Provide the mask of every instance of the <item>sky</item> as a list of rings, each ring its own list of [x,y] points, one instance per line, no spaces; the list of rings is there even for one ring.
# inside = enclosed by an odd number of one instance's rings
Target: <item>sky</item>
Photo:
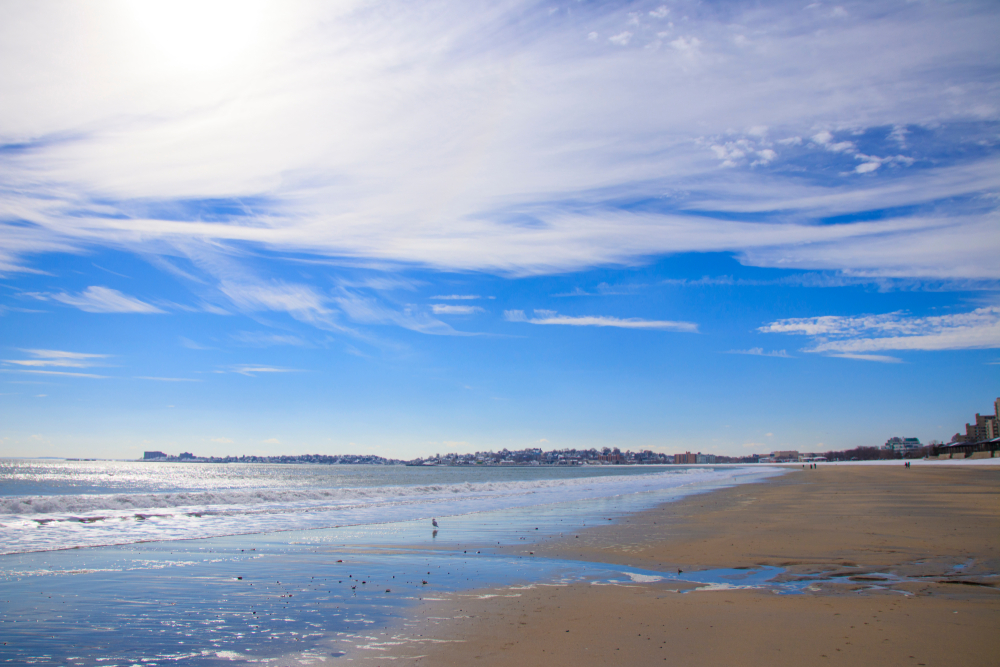
[[[21,0],[0,7],[0,456],[138,458],[147,450],[203,455],[370,454],[399,458],[502,449],[614,448],[739,456],[788,449],[819,451],[881,445],[891,436],[947,441],[1000,395],[1000,3],[878,0],[858,2],[606,2],[503,0],[450,2],[136,1],[89,3]]]

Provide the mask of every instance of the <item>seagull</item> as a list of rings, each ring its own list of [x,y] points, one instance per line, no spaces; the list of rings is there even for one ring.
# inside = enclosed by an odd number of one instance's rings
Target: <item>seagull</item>
[[[432,523],[433,527],[437,528],[438,526],[436,519],[432,518]]]

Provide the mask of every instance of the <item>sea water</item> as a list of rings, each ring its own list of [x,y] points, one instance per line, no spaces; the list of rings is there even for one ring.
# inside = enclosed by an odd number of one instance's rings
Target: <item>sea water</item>
[[[764,467],[434,467],[35,461],[4,461],[0,463],[0,554],[0,661],[12,664],[134,665],[250,663],[276,664],[348,660],[366,642],[372,628],[389,626],[422,600],[466,589],[539,582],[644,580],[658,575],[633,569],[532,557],[530,544],[694,493],[765,478],[780,472]]]

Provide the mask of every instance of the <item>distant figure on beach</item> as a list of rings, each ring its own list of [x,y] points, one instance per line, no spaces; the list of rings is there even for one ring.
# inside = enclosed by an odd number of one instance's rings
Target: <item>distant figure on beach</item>
[[[438,524],[436,520],[436,518],[432,518],[432,525],[434,528],[438,528]]]

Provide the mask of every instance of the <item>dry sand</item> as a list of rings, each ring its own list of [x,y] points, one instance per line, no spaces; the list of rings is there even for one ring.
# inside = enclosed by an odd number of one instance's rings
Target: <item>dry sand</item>
[[[360,659],[364,665],[549,665],[779,665],[998,665],[1000,656],[1000,560],[1000,467],[923,466],[906,469],[901,466],[832,466],[800,470],[762,484],[740,486],[694,497],[531,549],[537,558],[547,555],[621,564],[663,571],[773,565],[787,568],[786,579],[819,573],[840,583],[813,584],[804,595],[777,595],[767,590],[688,591],[676,581],[624,586],[583,584],[493,591],[498,597],[479,598],[483,591],[421,606],[416,623],[395,634],[402,641],[387,653]],[[901,583],[877,581],[879,572],[907,578]]]

